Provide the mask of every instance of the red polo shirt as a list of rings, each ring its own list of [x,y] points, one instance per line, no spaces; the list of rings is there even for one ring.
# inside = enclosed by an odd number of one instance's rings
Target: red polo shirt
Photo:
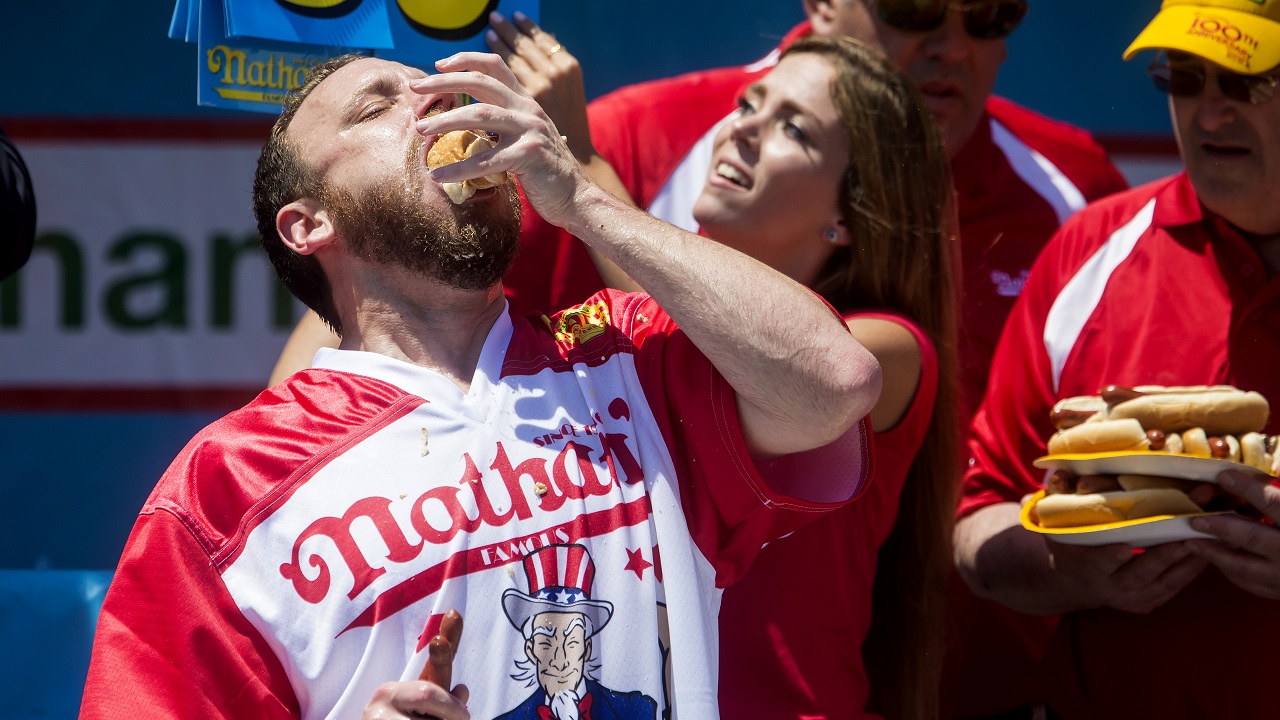
[[[1179,175],[1105,199],[1073,217],[1043,251],[1008,322],[992,365],[993,383],[974,421],[970,445],[972,464],[963,484],[960,516],[995,503],[1012,502],[1041,487],[1042,472],[1031,467],[1053,429],[1047,413],[1059,398],[1094,393],[1105,384],[1231,384],[1280,401],[1280,277],[1270,277],[1258,253],[1226,222],[1202,209],[1186,176]],[[1280,636],[1280,603],[1264,600],[1233,586],[1211,567],[1171,602],[1142,616],[1106,609],[1074,613],[1064,617],[1048,655],[1045,674],[1053,707],[1064,717],[1267,717],[1275,713],[1274,703],[1265,691],[1280,669],[1265,639]],[[1280,431],[1280,414],[1273,413],[1267,432]]]

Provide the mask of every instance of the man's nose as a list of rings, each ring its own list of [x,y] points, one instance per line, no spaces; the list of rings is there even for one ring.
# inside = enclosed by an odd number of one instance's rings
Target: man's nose
[[[453,109],[460,104],[457,94],[452,93],[433,93],[419,96],[414,108],[416,118],[421,118],[431,114]]]
[[[939,27],[927,33],[924,43],[925,49],[930,56],[951,63],[962,62],[970,53],[973,40],[964,29],[966,9],[954,5],[948,8],[945,19]]]
[[[1204,89],[1196,113],[1196,120],[1203,129],[1210,132],[1218,130],[1234,122],[1237,114],[1236,101],[1229,99],[1223,94],[1219,85],[1219,75],[1212,73],[1207,73],[1205,79]]]

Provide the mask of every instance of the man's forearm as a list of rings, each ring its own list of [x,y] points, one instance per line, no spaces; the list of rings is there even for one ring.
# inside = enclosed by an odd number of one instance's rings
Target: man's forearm
[[[1061,578],[1054,572],[1052,556],[1043,538],[1022,528],[1019,517],[1020,507],[1017,503],[1002,503],[981,509],[959,521],[956,526],[954,540],[957,569],[975,594],[1027,614],[1056,614],[1077,609],[1075,599],[1060,586]]]
[[[880,368],[874,359],[852,336],[824,302],[808,289],[750,257],[708,239],[684,231],[637,210],[594,185],[581,191],[570,216],[565,219],[565,228],[611,260],[654,297],[707,356],[737,392],[747,438],[756,452],[782,454],[808,449],[832,441],[873,408],[880,390]]]

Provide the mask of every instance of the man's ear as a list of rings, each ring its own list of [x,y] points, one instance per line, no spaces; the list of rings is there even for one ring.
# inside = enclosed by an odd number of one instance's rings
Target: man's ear
[[[805,12],[817,34],[823,35],[828,34],[837,12],[835,4],[841,0],[802,0]]]
[[[277,231],[285,245],[300,255],[308,255],[334,241],[334,228],[326,210],[317,200],[304,198],[287,204],[277,213],[276,222]]]

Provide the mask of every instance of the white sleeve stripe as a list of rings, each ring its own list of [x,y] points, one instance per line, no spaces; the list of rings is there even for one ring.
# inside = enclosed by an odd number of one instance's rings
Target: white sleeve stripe
[[[991,124],[992,138],[995,145],[1000,148],[1016,174],[1051,205],[1057,216],[1060,225],[1076,212],[1084,207],[1087,202],[1080,190],[1049,160],[1014,136],[1011,132],[993,118]]]
[[[1053,389],[1058,391],[1062,369],[1086,322],[1096,309],[1113,271],[1132,251],[1137,241],[1151,225],[1156,200],[1152,199],[1128,222],[1114,232],[1097,252],[1087,260],[1063,288],[1047,314],[1043,340],[1051,364]]]
[[[690,232],[697,232],[699,225],[693,216],[693,205],[701,193],[711,168],[715,136],[720,127],[737,116],[736,110],[712,126],[692,148],[668,178],[647,209],[650,214]]]

